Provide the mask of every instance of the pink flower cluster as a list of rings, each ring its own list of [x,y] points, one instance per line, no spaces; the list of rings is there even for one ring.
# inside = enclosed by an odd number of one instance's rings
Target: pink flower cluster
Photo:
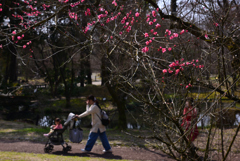
[[[72,20],[73,19],[77,20],[78,18],[78,17],[77,13],[72,12],[71,13],[69,9],[69,16]]]
[[[87,10],[85,12],[85,16],[90,15],[91,15],[90,9],[88,7]]]
[[[73,7],[77,6],[78,5],[82,2],[83,2],[85,1],[83,0],[81,2],[79,1],[80,2],[71,3],[70,6]]]
[[[62,3],[66,3],[70,1],[68,0],[57,0]]]
[[[181,61],[177,60],[174,62],[173,62],[169,65],[169,69],[163,69],[162,72],[164,73],[168,73],[166,72],[171,73],[172,73],[174,69],[175,71],[175,75],[178,75],[180,71],[182,71],[185,69],[182,67],[192,65],[192,67],[201,68],[202,68],[205,66],[203,65],[196,66],[196,64],[194,64],[194,61],[197,63],[200,61],[196,60],[197,61],[193,60],[190,62],[185,62],[184,64],[183,60],[184,62],[184,58],[180,59],[180,60]]]
[[[0,46],[1,49],[3,49],[2,44]]]
[[[118,18],[117,17],[122,13],[120,11],[118,14],[112,17],[107,19],[106,22],[106,23],[110,23],[109,22],[114,20]],[[107,13],[109,12],[105,11],[106,14],[109,14]]]
[[[151,16],[156,17],[156,13],[153,9],[152,14],[153,15]]]
[[[107,17],[108,13],[109,12],[105,11],[105,14],[102,14],[98,15],[98,19],[100,20],[102,18]]]
[[[28,43],[27,41],[27,45],[23,45],[23,49],[25,49],[27,46],[28,45],[32,43],[30,40]]]
[[[156,26],[155,30],[156,29],[158,28],[161,27],[161,25],[157,23]]]
[[[220,25],[218,23],[214,23],[214,24],[216,27]]]
[[[20,15],[16,15],[12,14],[13,17],[18,18],[22,20],[23,20],[23,17]]]
[[[117,6],[116,0],[113,0],[112,4],[116,6]]]
[[[181,36],[185,31],[184,28],[180,33]]]
[[[192,87],[193,86],[189,83],[190,84],[186,85],[186,88]]]
[[[172,36],[171,35],[169,39],[172,40],[174,38],[178,37],[178,34],[177,33],[173,33]]]
[[[29,13],[29,12],[22,11],[25,15],[30,16],[39,16],[37,15],[42,13],[38,11],[37,11]]]
[[[29,2],[25,0],[24,1],[24,3],[29,4]]]
[[[0,12],[2,11],[2,7],[1,9],[2,5],[0,2]]]
[[[47,7],[48,8],[51,6],[49,5],[44,4],[42,5],[44,9],[45,11]]]
[[[145,53],[149,51],[149,47],[144,47],[143,49],[142,47],[142,52]]]

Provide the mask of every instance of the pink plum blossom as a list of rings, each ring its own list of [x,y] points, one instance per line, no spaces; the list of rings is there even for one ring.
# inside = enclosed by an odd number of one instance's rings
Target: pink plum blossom
[[[142,52],[146,53],[147,51],[148,53],[149,49],[148,47],[144,47],[142,50]]]
[[[162,71],[163,73],[167,73],[167,69],[163,69]]]
[[[146,36],[144,37],[149,37],[148,33],[143,34]]]
[[[178,37],[178,34],[177,33],[173,33],[174,38],[175,37]]]
[[[171,31],[168,31],[168,35],[171,35]]]
[[[161,25],[157,23],[156,25],[156,29],[160,27],[161,27]]]
[[[113,0],[112,4],[116,6],[117,6],[117,4],[115,0]]]
[[[162,48],[162,53],[166,52],[166,48]]]
[[[135,16],[138,17],[139,15],[138,11],[137,13],[136,11]]]
[[[173,73],[173,71],[169,69],[168,70],[169,73]]]
[[[129,27],[125,30],[128,32],[132,31],[131,30],[131,26],[127,26]]]
[[[180,33],[181,36],[185,31],[184,28]]]
[[[175,71],[175,75],[177,75],[180,71],[180,69],[178,69]]]
[[[151,16],[156,17],[156,13],[153,9],[152,14],[153,15]]]
[[[23,48],[26,48],[26,45],[23,45]]]

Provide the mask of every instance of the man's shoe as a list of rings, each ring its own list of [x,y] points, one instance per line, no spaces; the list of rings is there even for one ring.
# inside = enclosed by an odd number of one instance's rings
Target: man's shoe
[[[81,149],[82,152],[85,153],[89,153],[91,151],[86,151],[85,149]]]
[[[108,149],[110,150],[103,150],[104,153],[112,153],[113,152],[112,149]]]

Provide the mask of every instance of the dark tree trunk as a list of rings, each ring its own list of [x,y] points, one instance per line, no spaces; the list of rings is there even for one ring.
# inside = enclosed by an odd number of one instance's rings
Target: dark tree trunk
[[[108,76],[104,62],[104,57],[102,57],[101,60],[102,64],[101,65],[101,79],[102,77],[101,81],[101,85],[104,86],[105,82],[106,84],[107,78],[107,74]]]
[[[82,60],[80,63],[80,75],[79,73],[80,77],[80,86],[83,87],[84,87],[84,82],[85,78],[84,80],[85,76],[84,67],[84,63]],[[83,53],[81,53],[81,61],[83,58]]]
[[[13,45],[9,45],[9,50],[10,50],[9,54],[11,55],[10,58],[9,74],[9,83],[12,83],[17,81],[17,63],[16,54],[16,50],[14,46]]]
[[[91,78],[92,74],[90,61],[89,57],[86,61],[85,65],[86,69],[87,80],[87,84],[92,84],[92,79]]]
[[[111,85],[107,83],[106,85],[108,89],[108,90],[112,97],[114,102],[117,104],[117,109],[119,114],[118,121],[118,128],[122,130],[125,130],[127,127],[126,115],[125,110],[125,102],[123,97],[124,96],[118,93],[122,93],[120,91],[115,88],[117,87],[111,86]]]
[[[108,89],[109,92],[113,99],[113,102],[115,102],[117,106],[118,114],[119,112],[118,124],[118,128],[122,130],[127,128],[127,123],[125,109],[125,104],[124,97],[123,93],[116,88],[117,87],[108,83],[107,79],[109,75],[109,72],[107,72],[105,64],[105,60],[103,57],[102,61],[101,70],[102,75],[102,80],[106,81],[106,83],[105,84]]]

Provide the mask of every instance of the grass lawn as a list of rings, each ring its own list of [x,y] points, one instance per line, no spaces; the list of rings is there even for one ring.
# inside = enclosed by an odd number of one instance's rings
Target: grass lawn
[[[42,154],[28,153],[10,152],[1,152],[0,155],[0,160],[7,161],[13,161],[11,160],[20,161],[33,161],[31,160],[38,161],[80,161],[78,160],[85,161],[102,161],[106,160],[111,161],[117,160],[115,159],[98,158],[82,157],[81,158],[78,156],[61,156],[50,154]]]

